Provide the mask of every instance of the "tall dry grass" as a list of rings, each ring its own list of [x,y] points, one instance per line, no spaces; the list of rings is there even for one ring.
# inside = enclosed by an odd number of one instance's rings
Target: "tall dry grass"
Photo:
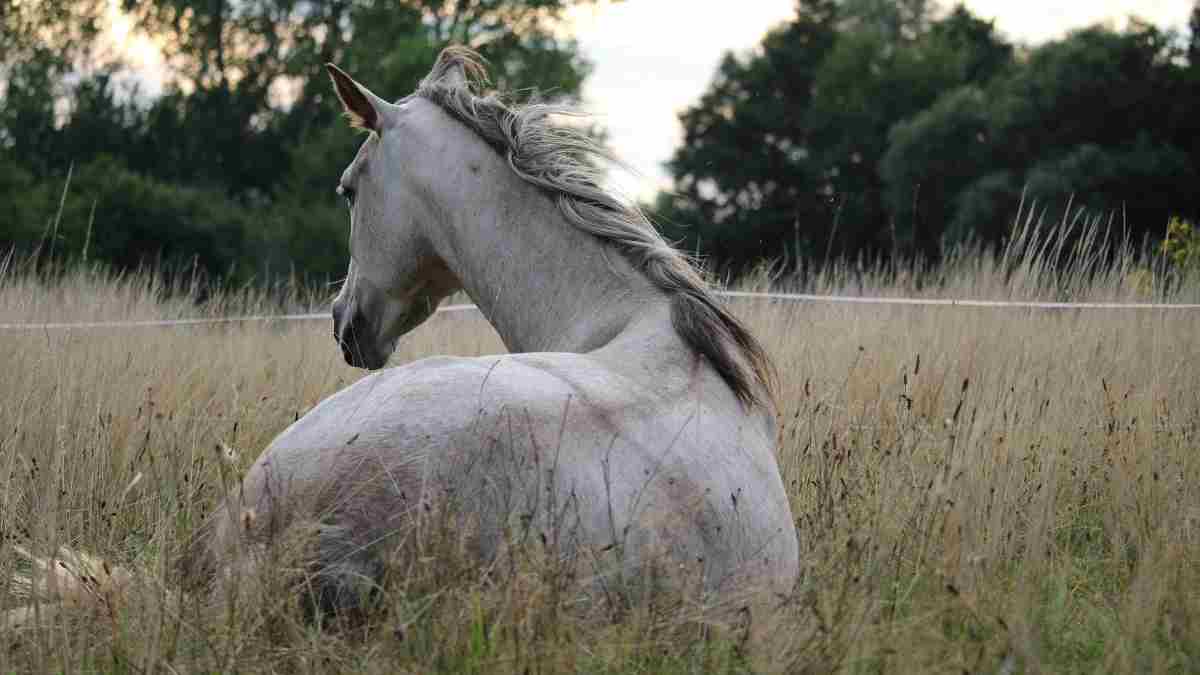
[[[936,307],[840,306],[739,300],[735,307],[767,344],[781,372],[780,460],[792,498],[803,554],[798,586],[771,617],[751,616],[753,626],[709,615],[686,598],[662,598],[621,613],[583,602],[536,543],[505,570],[483,569],[458,553],[452,531],[394,573],[375,610],[335,625],[307,620],[298,597],[305,571],[289,556],[218,605],[182,591],[174,562],[237,472],[287,424],[360,374],[343,364],[325,322],[129,329],[3,331],[0,335],[0,581],[29,570],[17,547],[46,555],[63,545],[101,557],[136,581],[95,585],[96,601],[60,610],[38,600],[23,627],[0,627],[0,671],[727,672],[1194,672],[1200,668],[1200,315],[1193,311],[1057,311]],[[1054,252],[1058,228],[1030,229],[997,259],[966,249],[935,266],[900,268],[844,266],[807,278],[804,290],[997,298],[1195,301],[1199,285],[1121,246],[1097,255],[1099,244]],[[151,275],[116,277],[81,268],[50,276],[9,268],[0,278],[0,321],[108,320],[266,311],[312,306],[317,296],[297,292],[285,300],[245,290],[194,301],[183,287],[165,288]],[[435,353],[473,355],[502,350],[497,337],[477,315],[443,314],[404,340],[393,364]],[[27,589],[0,582],[0,607],[30,605]]]

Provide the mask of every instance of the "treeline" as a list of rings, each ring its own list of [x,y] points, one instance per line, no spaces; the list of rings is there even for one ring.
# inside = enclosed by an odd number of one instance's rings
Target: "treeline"
[[[178,0],[122,0],[138,29],[161,45],[169,65],[165,91],[154,98],[129,88],[128,69],[118,61],[99,62],[106,47],[98,42],[108,3],[104,0],[69,0],[41,3],[0,0],[0,256],[9,248],[103,260],[123,269],[141,265],[202,271],[241,282],[295,274],[315,281],[344,275],[347,259],[348,220],[341,200],[334,195],[337,178],[357,148],[356,133],[345,124],[322,64],[334,61],[382,93],[398,97],[412,91],[444,45],[457,41],[480,45],[498,87],[551,97],[576,97],[589,67],[572,40],[560,37],[564,10],[587,0],[476,0],[451,4],[440,0],[217,0],[201,3]]]
[[[672,238],[732,270],[763,260],[938,255],[948,241],[1002,241],[1021,200],[1044,209],[1057,221],[1068,207],[1113,216],[1114,227],[1134,238],[1162,236],[1170,216],[1197,219],[1200,207],[1200,4],[1186,34],[1135,23],[1123,31],[1090,28],[1035,48],[1016,46],[962,7],[946,10],[927,0],[798,0],[795,19],[772,30],[752,54],[726,56],[705,95],[681,115],[686,140],[668,164],[676,183],[651,208]],[[146,264],[197,269],[242,282],[295,273],[315,281],[340,276],[346,267],[347,219],[331,188],[356,147],[355,134],[344,125],[321,64],[333,60],[389,96],[410,92],[445,43],[481,44],[500,88],[576,97],[589,68],[572,40],[564,38],[564,11],[592,0],[406,0],[386,3],[375,0],[121,0],[142,33],[153,36],[170,64],[165,90],[152,98],[132,88],[122,63],[100,59],[99,35],[108,0],[68,0],[40,3],[0,0],[0,253],[10,248],[106,261],[121,269]]]
[[[1135,22],[1122,32],[1096,26],[1034,48],[1017,47],[963,7],[940,12],[927,0],[798,0],[796,19],[771,31],[752,55],[726,55],[702,100],[681,114],[686,139],[668,165],[675,178],[674,194],[662,194],[655,208],[682,245],[737,269],[758,260],[900,255],[936,258],[949,242],[997,243],[1005,237],[1021,202],[1046,211],[1048,221],[1080,215],[1111,217],[1116,236],[1162,238],[1171,215],[1194,218],[1200,213],[1200,3],[1193,12],[1189,33],[1182,34]]]

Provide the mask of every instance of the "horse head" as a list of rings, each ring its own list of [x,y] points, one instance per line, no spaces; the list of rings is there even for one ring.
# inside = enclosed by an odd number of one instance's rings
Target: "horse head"
[[[335,337],[349,365],[375,370],[385,365],[399,337],[412,330],[429,318],[442,300],[462,286],[435,252],[429,237],[443,210],[425,187],[436,167],[444,166],[447,145],[432,133],[426,119],[428,112],[416,97],[409,97],[395,104],[385,101],[332,64],[326,64],[338,96],[352,125],[368,133],[351,164],[342,173],[336,191],[345,199],[350,213],[350,260],[347,275],[332,307]],[[466,79],[460,69],[433,74],[421,86],[454,86]]]

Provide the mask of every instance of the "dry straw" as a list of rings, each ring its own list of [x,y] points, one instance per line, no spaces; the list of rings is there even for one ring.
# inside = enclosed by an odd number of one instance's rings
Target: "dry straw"
[[[308,581],[303,530],[254,555],[271,556],[267,572],[247,574],[221,599],[190,592],[175,563],[236,475],[272,437],[323,398],[360,376],[342,363],[324,324],[264,323],[116,332],[32,331],[0,335],[0,476],[0,607],[17,610],[0,631],[0,671],[78,670],[448,672],[1182,672],[1200,664],[1200,483],[1200,319],[1195,312],[1043,312],[930,307],[793,304],[745,297],[729,304],[764,342],[781,372],[780,457],[804,554],[799,583],[770,616],[728,617],[685,592],[658,595],[637,606],[582,595],[540,540],[516,542],[504,565],[479,565],[453,529],[432,526],[393,562],[370,612],[315,620],[296,599]],[[1070,238],[1030,217],[998,256],[964,247],[933,266],[841,265],[810,271],[792,289],[802,293],[1099,302],[1198,302],[1197,279],[1103,236],[1102,222],[1076,223]],[[0,321],[130,320],[312,310],[311,295],[279,300],[251,293],[219,295],[197,308],[193,299],[148,275],[111,276],[83,268],[50,278],[12,264],[0,280]],[[494,333],[472,312],[440,316],[404,341],[394,364],[433,354],[484,354],[502,349]]]

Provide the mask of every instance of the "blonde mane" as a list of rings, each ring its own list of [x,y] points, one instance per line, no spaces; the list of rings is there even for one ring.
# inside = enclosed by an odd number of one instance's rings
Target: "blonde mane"
[[[613,245],[638,269],[672,299],[672,324],[683,340],[706,359],[744,404],[773,404],[774,376],[770,359],[757,339],[720,304],[688,259],[665,241],[639,207],[626,204],[601,186],[605,171],[598,160],[620,163],[608,150],[578,128],[553,123],[553,115],[580,115],[579,110],[566,106],[537,103],[510,105],[494,94],[477,95],[472,88],[488,84],[488,76],[481,57],[469,48],[454,46],[444,49],[429,75],[420,84],[415,94],[434,103],[478,135],[506,159],[515,173],[553,197],[562,213],[572,225]]]

